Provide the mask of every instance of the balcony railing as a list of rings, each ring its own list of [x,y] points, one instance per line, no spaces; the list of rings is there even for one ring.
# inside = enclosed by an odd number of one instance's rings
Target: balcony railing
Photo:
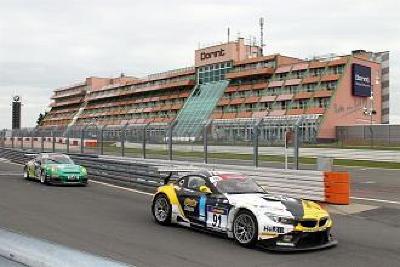
[[[82,103],[83,98],[76,98],[66,101],[60,101],[54,102],[49,105],[51,107],[58,107],[70,105],[74,104],[78,104]]]
[[[86,85],[86,81],[82,82],[80,82],[73,84],[58,88],[53,91],[58,92],[72,89],[72,88],[84,86]]]
[[[62,93],[58,92],[54,92],[56,93],[50,98],[53,99],[57,99],[69,97],[83,95],[86,93],[86,89],[79,89],[79,90],[63,91]]]
[[[90,101],[107,98],[114,97],[129,96],[127,95],[137,94],[145,92],[161,90],[169,88],[172,88],[184,86],[194,86],[196,81],[192,80],[183,80],[181,81],[174,82],[158,85],[149,86],[145,86],[138,88],[132,88],[132,87],[124,90],[120,89],[102,92],[99,95],[99,92],[95,92],[87,97],[87,100]]]
[[[262,75],[266,75],[271,76],[274,72],[274,68],[266,67],[262,67],[264,68],[253,68],[241,70],[242,69],[236,70],[234,68],[234,70],[230,72],[225,74],[225,78],[230,79],[232,79],[244,77]]]

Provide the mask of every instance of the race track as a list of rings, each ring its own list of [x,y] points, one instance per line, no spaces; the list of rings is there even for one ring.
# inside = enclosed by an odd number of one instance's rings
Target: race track
[[[86,187],[61,187],[43,186],[36,182],[26,181],[21,177],[21,166],[0,161],[0,227],[48,240],[64,245],[138,266],[314,266],[398,266],[400,259],[400,203],[389,204],[370,201],[355,204],[345,208],[332,207],[335,226],[334,231],[340,243],[335,249],[302,253],[273,253],[259,249],[255,250],[245,249],[237,245],[231,240],[179,227],[163,227],[153,222],[150,210],[151,195],[145,194],[92,182]],[[381,191],[390,190],[391,183],[389,177],[380,184],[378,176],[375,183],[366,183],[364,188],[362,182],[372,180],[363,176],[355,180],[360,182],[356,192],[375,198],[374,184]],[[393,174],[393,179],[400,179]]]

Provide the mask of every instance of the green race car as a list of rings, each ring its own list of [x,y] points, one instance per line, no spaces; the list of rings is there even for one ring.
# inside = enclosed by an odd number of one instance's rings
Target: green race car
[[[28,161],[24,167],[24,178],[28,180],[33,179],[39,180],[43,184],[66,184],[87,185],[87,172],[85,168],[81,166],[75,164],[71,158],[67,155],[62,154],[58,153],[42,153],[37,155],[36,155],[34,159]]]

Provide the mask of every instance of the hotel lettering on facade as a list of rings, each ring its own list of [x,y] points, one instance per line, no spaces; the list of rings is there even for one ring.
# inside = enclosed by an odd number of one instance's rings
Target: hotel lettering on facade
[[[51,109],[43,121],[40,127],[44,128],[57,126],[102,125],[122,125],[167,124],[175,121],[174,135],[178,137],[195,137],[201,134],[202,125],[208,121],[213,120],[213,127],[220,131],[231,131],[223,127],[228,124],[241,125],[244,121],[248,125],[263,119],[262,135],[267,137],[272,134],[268,125],[274,125],[274,136],[282,136],[288,125],[302,117],[301,129],[308,139],[335,139],[335,126],[362,124],[370,123],[371,117],[364,115],[363,108],[371,106],[371,93],[373,97],[373,106],[376,111],[372,116],[372,123],[377,124],[382,123],[381,104],[381,65],[366,55],[359,52],[344,56],[306,60],[276,54],[263,56],[260,47],[248,45],[241,38],[235,41],[195,50],[195,66],[137,78],[122,75],[118,78],[107,78],[89,77],[84,82],[55,90],[52,98]]]

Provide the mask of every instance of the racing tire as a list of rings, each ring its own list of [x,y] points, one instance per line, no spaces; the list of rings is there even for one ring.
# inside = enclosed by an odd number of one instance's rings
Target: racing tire
[[[165,226],[171,224],[171,219],[172,207],[170,204],[169,200],[165,194],[160,194],[156,195],[153,201],[152,208],[152,213],[155,220],[158,223]]]
[[[29,167],[25,166],[23,172],[23,176],[25,180],[30,180],[28,168]]]
[[[47,185],[49,184],[48,181],[47,177],[45,173],[46,172],[42,170],[40,174],[40,175],[39,179],[41,184]]]
[[[236,242],[240,245],[247,248],[251,248],[255,246],[257,242],[258,238],[258,225],[257,220],[253,213],[247,210],[240,210],[236,215],[233,221],[233,235]]]

